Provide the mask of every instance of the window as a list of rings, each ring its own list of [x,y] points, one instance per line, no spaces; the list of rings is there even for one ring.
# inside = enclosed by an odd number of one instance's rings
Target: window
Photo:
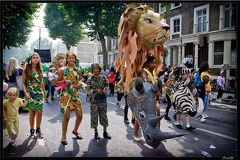
[[[237,49],[236,40],[232,40],[231,43],[231,48],[230,61],[230,65],[237,65],[237,52],[236,47]]]
[[[214,42],[214,65],[221,65],[223,64],[223,60],[224,46],[224,41],[218,41]]]
[[[197,33],[207,32],[208,30],[209,13],[209,4],[202,6],[194,9],[194,32]]]
[[[173,21],[174,25],[174,27],[173,25],[174,29],[173,33],[180,32],[180,19],[177,19]]]
[[[111,39],[112,43],[111,42],[112,46],[111,48],[114,49],[116,49],[116,39]]]
[[[159,13],[166,12],[166,5],[165,7],[161,7],[161,3],[159,3]]]
[[[234,19],[235,15],[234,14],[234,8],[232,4],[226,4],[225,7],[225,13],[224,24],[225,28],[231,27],[235,26]]]
[[[182,15],[180,15],[170,18],[170,28],[171,38],[172,40],[172,35],[181,34],[181,27],[182,19]]]
[[[181,3],[171,3],[171,10],[176,8],[181,7]]]

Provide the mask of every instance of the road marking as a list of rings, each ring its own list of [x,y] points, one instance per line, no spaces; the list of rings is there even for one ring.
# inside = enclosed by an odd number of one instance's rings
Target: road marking
[[[196,128],[196,129],[201,131],[210,133],[221,137],[229,139],[235,141],[237,141],[237,138],[232,137],[218,133],[207,130],[199,128]]]

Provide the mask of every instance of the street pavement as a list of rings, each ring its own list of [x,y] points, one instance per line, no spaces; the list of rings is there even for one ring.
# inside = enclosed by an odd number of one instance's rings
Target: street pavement
[[[65,146],[60,143],[61,132],[61,124],[63,117],[59,110],[59,98],[44,104],[43,118],[41,128],[44,138],[40,139],[35,138],[30,140],[29,135],[29,117],[27,112],[20,112],[20,132],[17,138],[17,147],[12,147],[9,143],[7,132],[5,125],[3,124],[3,144],[2,158],[7,157],[93,157],[183,157],[206,157],[199,152],[200,149],[206,151],[214,157],[230,159],[237,157],[237,105],[216,103],[212,101],[207,108],[207,113],[210,117],[203,123],[199,123],[197,119],[193,117],[190,118],[190,125],[191,125],[197,128],[192,132],[186,131],[184,117],[181,115],[181,120],[183,124],[183,129],[176,128],[174,119],[171,121],[161,120],[161,131],[168,132],[173,132],[190,133],[187,135],[163,141],[157,148],[152,148],[146,144],[140,130],[139,129],[140,142],[135,142],[132,137],[133,133],[133,124],[124,124],[123,119],[123,110],[125,102],[123,97],[121,107],[116,107],[116,92],[114,96],[108,96],[108,115],[109,123],[108,132],[113,138],[109,140],[102,138],[103,128],[99,125],[98,129],[101,139],[96,141],[94,138],[94,131],[90,127],[90,103],[86,101],[86,96],[85,92],[80,92],[80,96],[83,108],[83,117],[82,122],[78,130],[84,139],[78,141],[72,133],[73,127],[74,127],[75,115],[74,111],[71,111],[71,116],[69,121],[67,137],[69,144]],[[160,101],[161,113],[165,112],[166,103]],[[169,112],[169,117],[172,118],[173,114],[172,107]],[[131,122],[131,110],[129,108],[128,117]],[[210,148],[211,144],[215,147]]]

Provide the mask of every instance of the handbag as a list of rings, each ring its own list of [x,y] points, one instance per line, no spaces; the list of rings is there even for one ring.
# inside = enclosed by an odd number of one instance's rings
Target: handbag
[[[98,94],[93,98],[96,100],[103,100],[107,98],[108,97],[104,94]]]
[[[16,79],[17,87],[19,91],[22,91],[22,76],[19,75],[19,71],[17,68],[17,74]]]
[[[208,86],[206,86],[206,92],[211,92],[211,88]]]

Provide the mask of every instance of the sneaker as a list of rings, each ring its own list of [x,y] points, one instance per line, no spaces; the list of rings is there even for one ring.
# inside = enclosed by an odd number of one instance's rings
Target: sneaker
[[[77,132],[72,131],[72,132],[76,137],[78,139],[83,139],[81,135]]]
[[[216,99],[216,103],[217,102],[221,103],[222,102],[221,99]]]
[[[179,129],[183,129],[181,124],[176,125],[177,128]]]
[[[124,119],[124,123],[127,124],[129,124],[129,120],[128,119]]]
[[[190,127],[186,127],[187,132],[188,131],[191,131],[197,128],[191,126]]]
[[[204,114],[205,118],[208,118],[209,117],[205,112]]]
[[[30,129],[30,136],[28,137],[33,138],[36,136],[34,134],[35,130],[34,129]]]
[[[204,114],[201,114],[202,118],[205,119],[206,118]]]
[[[206,119],[204,118],[202,118],[198,120],[200,121],[198,122],[202,123],[206,121]]]
[[[40,128],[37,128],[36,130],[36,134],[39,139],[42,139],[43,137],[43,136],[41,132]]]
[[[164,116],[165,121],[166,120],[171,121],[171,120],[168,116]]]
[[[57,94],[57,98],[61,97],[59,96],[61,95]]]
[[[68,143],[66,138],[61,140],[61,144],[65,145],[69,144]]]
[[[103,136],[104,138],[111,139],[111,136],[105,131],[104,130]]]

